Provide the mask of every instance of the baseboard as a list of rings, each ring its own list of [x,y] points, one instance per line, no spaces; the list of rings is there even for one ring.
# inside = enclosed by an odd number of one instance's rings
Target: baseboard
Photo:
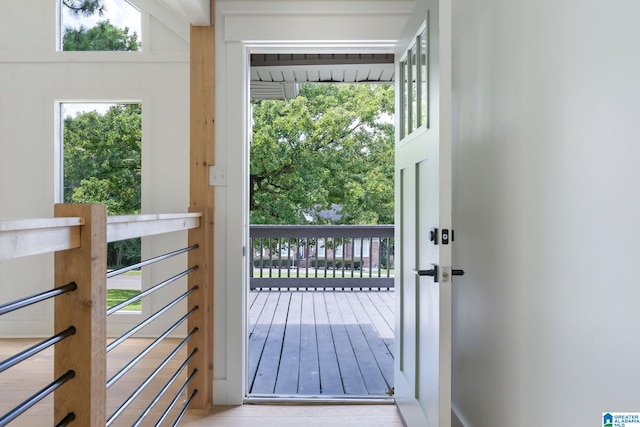
[[[452,405],[451,416],[451,427],[471,427],[470,425],[461,414],[461,412],[454,406],[456,405]]]

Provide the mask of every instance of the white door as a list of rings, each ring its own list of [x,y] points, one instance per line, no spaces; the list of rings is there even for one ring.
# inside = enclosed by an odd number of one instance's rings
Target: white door
[[[395,397],[400,411],[409,427],[449,427],[451,423],[451,158],[451,119],[450,0],[420,0],[398,46],[396,53],[397,98],[396,125],[396,246],[399,250],[396,266],[396,334]]]

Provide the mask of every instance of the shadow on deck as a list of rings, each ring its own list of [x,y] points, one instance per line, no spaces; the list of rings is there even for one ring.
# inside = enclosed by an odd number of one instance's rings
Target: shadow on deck
[[[331,398],[388,397],[393,385],[394,295],[393,290],[367,291],[282,291],[251,291],[250,296],[248,387],[250,397],[322,397]]]

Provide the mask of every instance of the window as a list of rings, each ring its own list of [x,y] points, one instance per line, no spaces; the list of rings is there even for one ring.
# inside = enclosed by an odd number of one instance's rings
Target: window
[[[428,29],[428,20],[416,37],[414,43],[408,50],[400,63],[400,80],[402,87],[400,93],[400,103],[401,107],[400,118],[401,123],[400,130],[400,139],[404,138],[420,127],[428,128],[429,124],[429,86],[428,82],[429,78],[428,71],[429,50]]]
[[[61,130],[61,142],[59,146],[61,168],[58,200],[67,203],[101,203],[106,205],[108,215],[118,215],[137,214],[141,212],[141,146],[142,136],[141,103],[116,104],[110,103],[76,103],[66,102],[60,104]],[[109,243],[107,250],[107,268],[113,270],[140,262],[141,254],[141,240],[138,238]],[[107,284],[108,305],[112,306],[139,292],[141,288],[141,273],[133,271],[109,280]],[[139,306],[132,305],[124,309],[139,311]]]
[[[60,6],[59,45],[57,50],[66,51],[141,51],[141,13],[125,0],[60,0]]]
[[[366,238],[360,238],[358,239],[354,239],[354,254],[356,258],[358,258],[362,255],[364,257],[369,257],[370,247],[370,239]]]

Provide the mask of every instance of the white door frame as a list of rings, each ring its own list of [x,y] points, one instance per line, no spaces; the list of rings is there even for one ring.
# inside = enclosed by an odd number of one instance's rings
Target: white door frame
[[[414,1],[344,1],[336,2],[246,1],[216,1],[216,42],[215,49],[216,71],[215,81],[216,101],[215,152],[216,166],[226,169],[226,183],[215,188],[214,236],[214,357],[213,404],[241,405],[246,395],[247,312],[246,307],[248,276],[247,261],[242,252],[248,245],[248,195],[249,97],[249,52],[326,53],[392,53],[396,42],[414,6]]]

